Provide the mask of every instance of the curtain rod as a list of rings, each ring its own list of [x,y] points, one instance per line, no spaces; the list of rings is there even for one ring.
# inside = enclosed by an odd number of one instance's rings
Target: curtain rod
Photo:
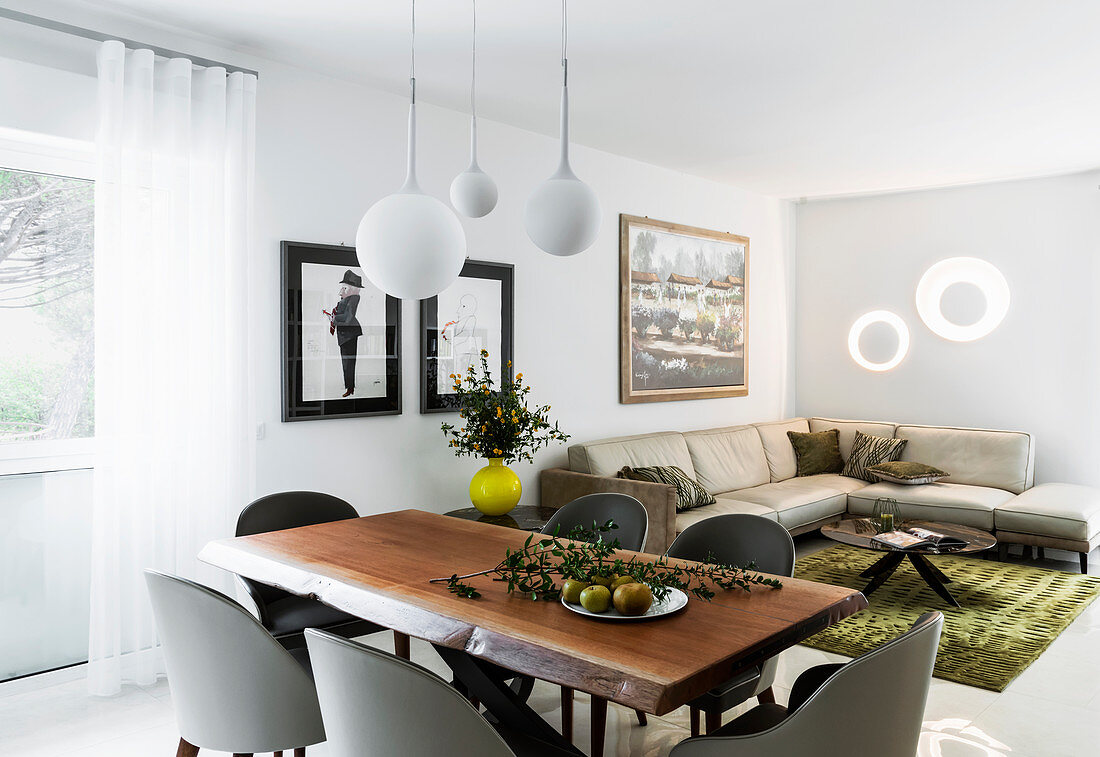
[[[109,35],[93,30],[5,8],[0,7],[0,17],[50,30],[101,42],[116,40],[121,42],[128,48],[135,49],[139,48],[151,50],[156,55],[167,58],[185,58],[202,67],[220,67],[226,69],[227,73],[239,72],[259,77],[259,72],[218,61],[190,55],[153,45],[146,44],[115,35]]]

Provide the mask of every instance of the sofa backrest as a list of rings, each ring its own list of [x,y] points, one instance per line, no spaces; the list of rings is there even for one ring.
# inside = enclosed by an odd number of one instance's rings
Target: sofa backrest
[[[770,482],[770,473],[761,438],[756,428],[750,425],[685,432],[684,436],[699,483],[712,493],[716,494],[766,484]]]
[[[659,465],[680,467],[689,477],[695,478],[696,474],[687,445],[682,434],[678,432],[654,432],[656,433],[613,438],[572,445],[568,448],[570,470],[600,476],[614,476],[623,466],[638,467]]]
[[[839,445],[841,454],[846,462],[851,453],[857,430],[867,435],[890,439],[894,438],[898,424],[887,422],[845,420],[815,417],[810,419],[810,431],[815,432],[825,431],[835,428],[839,431]]]
[[[922,463],[940,468],[951,475],[944,482],[1001,488],[1018,494],[1032,487],[1034,482],[1034,441],[1032,436],[1024,432],[945,427],[899,425],[894,437],[908,439],[902,454],[902,460]]]
[[[781,481],[794,477],[797,471],[797,463],[793,447],[787,434],[787,430],[804,433],[809,431],[809,421],[803,417],[772,422],[753,424],[759,433],[769,468],[771,482]]]

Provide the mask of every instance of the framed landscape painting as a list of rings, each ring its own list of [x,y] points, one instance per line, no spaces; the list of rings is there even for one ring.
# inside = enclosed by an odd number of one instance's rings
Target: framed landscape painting
[[[282,245],[283,313],[283,422],[395,414],[401,413],[400,376],[400,300],[389,296],[364,279],[353,247],[283,241]]]
[[[512,264],[467,260],[456,282],[436,296],[421,301],[421,413],[458,412],[457,396],[452,389],[451,374],[465,375],[470,366],[480,371],[480,352],[483,348],[489,352],[489,368],[494,381],[498,386],[502,376],[509,372],[508,364],[513,358],[514,268]]]
[[[749,241],[747,237],[623,214],[620,218],[620,362],[620,402],[631,403],[741,396],[748,395],[746,364]]]

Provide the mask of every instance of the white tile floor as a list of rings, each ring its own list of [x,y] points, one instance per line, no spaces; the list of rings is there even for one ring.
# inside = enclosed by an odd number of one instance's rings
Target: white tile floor
[[[1100,602],[1086,610],[1049,649],[1002,693],[998,694],[934,679],[926,711],[920,757],[1089,757],[1100,754]],[[172,757],[178,740],[168,688],[164,682],[147,688],[129,687],[112,699],[87,697],[83,681],[72,681],[38,690],[6,695],[0,685],[0,756],[15,757]],[[658,718],[650,717],[648,727],[639,727],[631,711],[612,705],[609,710],[605,755],[648,757],[666,756],[672,747],[689,734],[686,708]],[[845,658],[798,646],[781,655],[776,696],[784,702],[795,676],[809,666]],[[560,724],[558,689],[540,682],[532,694],[531,705],[556,727]],[[582,749],[587,747],[589,722],[586,696],[576,696],[574,735]],[[414,641],[413,659],[442,674],[448,672],[429,645]],[[1042,566],[1076,571],[1076,556],[1048,551],[1048,558]],[[799,540],[800,554],[823,547],[817,539]],[[390,634],[379,634],[363,639],[384,648],[390,643]],[[309,756],[326,757],[324,744],[308,749]],[[752,705],[727,713],[728,720]]]

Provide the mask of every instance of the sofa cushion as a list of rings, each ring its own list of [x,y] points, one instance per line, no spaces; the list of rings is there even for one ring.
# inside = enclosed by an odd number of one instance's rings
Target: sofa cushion
[[[950,474],[937,468],[920,463],[896,460],[885,462],[870,466],[866,470],[875,480],[910,486],[928,484],[945,478]]]
[[[794,450],[785,432],[789,431],[808,433],[809,425],[806,419],[801,418],[768,423],[754,424],[760,436],[769,468],[771,482],[779,482],[795,476],[797,467]]]
[[[787,435],[795,452],[796,460],[796,476],[801,477],[826,473],[840,473],[845,465],[839,449],[839,434],[837,428],[824,431],[803,433],[787,430]]]
[[[715,500],[714,496],[696,481],[685,474],[683,470],[676,466],[652,466],[633,468],[625,465],[619,473],[618,477],[633,480],[667,484],[675,487],[677,492],[677,500],[676,511],[680,512],[702,506],[713,504]]]
[[[909,486],[880,482],[863,488],[848,494],[848,512],[858,515],[871,515],[876,499],[887,498],[897,500],[902,519],[937,520],[980,528],[991,531],[994,526],[994,509],[1013,499],[1013,494],[1002,489],[940,482],[916,486]]]
[[[777,514],[775,510],[763,505],[737,500],[734,493],[726,496],[718,495],[715,504],[696,508],[676,514],[676,530],[678,535],[690,526],[714,516],[729,514],[750,514],[765,517],[773,521],[777,520]]]
[[[797,528],[827,517],[838,516],[845,512],[848,495],[839,488],[841,477],[835,474],[823,474],[818,476],[792,478],[730,493],[734,497],[740,500],[766,506],[778,512],[778,522],[788,529]]]
[[[1039,484],[997,508],[994,514],[994,522],[997,529],[1016,532],[1084,541],[1088,541],[1100,532],[1100,490],[1091,487],[1061,483]]]
[[[822,431],[835,427],[839,432],[839,444],[842,457],[847,460],[851,453],[857,430],[867,435],[888,438],[893,438],[898,424],[882,422],[842,420],[815,417],[810,419],[809,423],[811,431]]]
[[[861,431],[857,431],[851,453],[841,472],[845,476],[862,479],[872,484],[878,480],[868,472],[868,468],[883,462],[898,460],[908,441],[895,439],[867,435]]]
[[[683,435],[694,466],[697,480],[711,492],[723,492],[760,485],[770,481],[770,473],[759,433],[754,426],[739,426],[688,432]]]
[[[677,432],[658,432],[648,434],[607,439],[570,446],[568,451],[571,470],[599,476],[615,476],[624,466],[641,467],[660,465],[673,465],[679,467],[690,477],[694,478],[696,474],[683,436]]]
[[[900,459],[934,466],[952,473],[944,482],[999,488],[1018,494],[1031,487],[1033,480],[1033,441],[1030,434],[1020,432],[904,425],[898,427],[894,437],[909,440]]]

